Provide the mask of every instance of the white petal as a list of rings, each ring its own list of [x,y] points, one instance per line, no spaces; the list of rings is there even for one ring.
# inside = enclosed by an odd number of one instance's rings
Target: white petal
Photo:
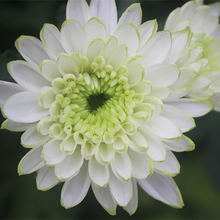
[[[176,175],[180,172],[180,165],[177,160],[174,154],[169,150],[167,150],[167,157],[165,161],[161,162],[155,162],[154,160],[154,168],[160,173],[164,175],[172,177]]]
[[[171,105],[180,109],[188,114],[192,117],[198,117],[202,116],[206,114],[214,109],[214,104],[210,102],[200,101],[200,100],[184,98],[185,99],[181,99],[174,101],[167,102],[166,104]]]
[[[72,20],[68,20],[64,22],[61,29],[61,43],[63,47],[67,52],[68,54],[72,55],[73,52],[77,52],[81,54],[82,55],[84,55],[85,47],[86,47],[87,39],[85,31],[81,24],[76,21]]]
[[[47,48],[54,59],[56,59],[59,54],[60,53],[65,52],[65,51],[61,44],[61,36],[59,30],[54,25],[50,24],[44,24],[43,28],[41,30],[40,34],[41,40],[42,40],[44,44]]]
[[[180,72],[180,71],[177,66],[170,64],[156,64],[146,69],[146,75],[145,79],[151,82],[153,86],[164,86],[166,87],[171,85],[176,82],[179,76]]]
[[[108,165],[103,165],[97,162],[98,161],[94,158],[96,157],[92,157],[89,161],[89,165],[88,169],[91,180],[99,187],[104,187],[108,184],[109,178],[109,172]]]
[[[91,180],[88,174],[88,163],[84,163],[80,170],[80,172],[70,180],[66,181],[62,189],[61,196],[61,205],[66,208],[69,208],[77,205],[78,204],[83,200],[87,193],[91,182]]]
[[[169,30],[173,32],[174,29],[178,24],[180,22],[181,8],[176,8],[178,9],[173,10],[169,15],[165,23],[164,31],[165,30]]]
[[[186,27],[184,30],[176,32],[172,34],[172,46],[171,50],[169,54],[165,60],[164,62],[167,63],[171,63],[175,64],[180,57],[182,55],[183,51],[188,44],[191,39],[191,32],[189,27]]]
[[[196,126],[193,118],[188,115],[184,112],[177,108],[173,107],[174,106],[164,104],[163,113],[162,111],[161,115],[164,116],[176,124],[182,131],[182,132],[186,132],[192,129]]]
[[[132,176],[132,165],[129,157],[127,153],[120,153],[116,152],[115,155],[112,165],[114,166],[115,170],[117,173],[122,179],[123,180],[129,180]]]
[[[37,185],[37,189],[40,190],[41,190],[45,191],[50,189],[54,186],[59,182],[54,173],[54,167],[49,167],[45,166],[41,168],[38,173],[36,181]]]
[[[42,153],[42,157],[43,159],[47,165],[55,165],[61,163],[66,157],[66,156],[60,149],[60,143],[61,145],[62,141],[57,139],[52,139],[52,140],[45,144]]]
[[[126,46],[124,45],[120,45],[116,47],[110,55],[108,60],[108,64],[112,65],[114,69],[116,69],[125,62],[126,58],[127,58],[128,50]]]
[[[0,81],[0,108],[8,98],[17,93],[25,91],[25,89],[21,86],[15,83],[8,82],[2,81]]]
[[[86,1],[84,0],[69,0],[67,4],[66,11],[66,20],[71,19],[78,21],[80,24],[84,26],[87,21],[91,18],[91,13],[88,5]]]
[[[87,50],[87,54],[86,52],[87,57],[91,63],[92,62],[93,62],[95,57],[102,55],[105,48],[105,44],[104,41],[98,38],[94,40],[90,43],[90,44]]]
[[[157,135],[162,138],[167,139],[173,139],[182,137],[182,133],[180,129],[172,122],[168,119],[160,115],[159,115],[152,117],[149,121],[147,125],[151,130],[152,131]]]
[[[180,208],[184,206],[180,192],[177,186],[174,181],[171,177],[164,176],[154,172],[155,173],[148,178],[144,180],[138,180],[138,184],[142,187],[144,191],[154,198],[171,206],[176,208]]]
[[[80,147],[78,147],[73,154],[66,156],[66,158],[60,163],[55,166],[55,174],[57,178],[61,181],[67,180],[68,179],[77,173],[80,169],[83,164],[84,159],[83,158],[81,154],[81,150]]]
[[[107,30],[108,36],[112,34],[116,28],[117,22],[117,10],[116,5],[114,0],[102,1],[104,0],[92,0],[90,4],[90,6],[91,12],[93,17],[97,17],[103,21],[106,26]]]
[[[123,12],[122,16],[119,18],[118,25],[119,26],[123,25],[127,23],[132,23],[136,26],[138,27],[141,23],[142,17],[142,11],[140,5],[140,3],[136,3],[134,4],[133,4],[126,9],[125,12]]]
[[[192,140],[191,140],[185,136],[183,135],[184,136],[180,139],[176,141],[172,142],[168,142],[165,144],[166,148],[167,148],[173,151],[180,152],[186,151],[190,151],[194,150],[195,146],[195,145]]]
[[[107,186],[104,188],[97,187],[92,181],[92,188],[95,196],[98,201],[102,206],[109,214],[114,215],[116,214],[116,209],[117,205],[112,197],[111,192],[110,194],[109,186]]]
[[[149,144],[149,147],[147,151],[147,155],[153,160],[157,161],[161,161],[165,160],[166,156],[166,151],[165,147],[159,137],[152,132],[147,126],[140,126],[138,129],[141,134],[145,137]]]
[[[22,36],[18,38],[15,43],[16,47],[20,53],[24,58],[24,59],[32,64],[38,69],[38,66],[45,60],[50,60],[50,58],[46,52],[44,47],[41,41],[40,42],[37,38],[26,36]]]
[[[103,142],[102,143],[101,142],[98,150],[96,154],[96,158],[99,157],[101,161],[105,164],[105,163],[109,163],[113,160],[115,152],[115,150],[113,148],[112,144],[107,144]]]
[[[151,96],[157,97],[157,98],[162,100],[167,98],[171,95],[172,91],[166,87],[160,86],[154,86],[154,87],[151,92],[150,95]]]
[[[27,153],[21,160],[19,163],[18,167],[18,171],[19,175],[26,174],[28,174],[34,172],[39,169],[45,165],[41,157],[42,147],[41,145],[40,147],[34,148]]]
[[[138,205],[138,191],[137,184],[136,179],[135,181],[132,177],[133,193],[132,197],[130,201],[126,207],[122,207],[131,215],[134,214],[136,212]]]
[[[133,63],[128,65],[127,66],[127,71],[126,75],[128,79],[128,83],[132,86],[137,84],[143,80],[145,73],[145,68],[141,65],[137,63]],[[134,73],[135,71],[135,75]]]
[[[144,179],[148,177],[152,172],[152,163],[150,159],[148,158],[147,154],[141,154],[134,151],[130,149],[128,149],[128,154],[130,158],[130,160],[132,164],[132,168],[133,172],[132,176],[136,179]]]
[[[132,197],[133,191],[132,183],[131,180],[126,181],[122,181],[117,178],[112,172],[110,172],[110,176],[109,185],[110,191],[115,200],[118,205],[123,206],[127,206]]]
[[[41,88],[44,86],[50,86],[50,83],[43,77],[37,72],[35,71],[29,63],[22,61],[13,61],[8,64],[8,68],[10,73],[17,83],[28,90],[35,93],[39,93]]]
[[[21,139],[21,144],[26,147],[32,147],[37,145],[41,145],[43,144],[51,138],[48,136],[43,135],[38,132],[37,130],[37,126],[36,125],[34,126],[29,128],[22,134]]]
[[[118,47],[118,41],[116,37],[112,36],[111,35],[108,39],[108,41],[106,43],[106,47],[104,52],[103,57],[107,60],[109,56],[115,48],[117,45]]]
[[[92,18],[86,23],[85,28],[85,29],[88,39],[89,42],[95,39],[96,38],[101,38],[99,39],[105,40],[107,36],[105,24],[102,21],[95,17],[96,18]]]
[[[129,53],[133,53],[136,52],[139,47],[140,39],[139,33],[137,28],[134,25],[130,24],[125,24],[121,26],[120,25],[114,33],[114,36],[118,39],[118,43],[120,44],[124,44],[128,47],[128,51]]]
[[[54,79],[58,77],[62,77],[61,73],[59,71],[55,62],[51,61],[44,61],[41,65],[40,67],[40,71],[43,77],[49,81],[52,82],[53,80]]]
[[[164,61],[168,54],[170,50],[172,45],[172,41],[170,32],[166,31],[161,31],[163,32],[158,32],[151,37],[142,48],[139,52],[139,54],[143,55],[145,58],[145,59],[144,63],[146,67],[159,63],[161,63]]]
[[[47,116],[48,114],[48,110],[46,110],[39,106],[38,103],[37,97],[33,93],[29,92],[22,92],[14,95],[7,100],[3,106],[2,109],[3,114],[8,118],[16,122],[30,123],[35,122]]]
[[[2,123],[1,128],[2,129],[6,129],[11,131],[18,132],[24,131],[31,127],[36,126],[38,125],[35,123],[25,123],[15,122],[8,119],[7,119]]]
[[[158,25],[156,21],[157,20],[150,20],[152,21],[148,21],[144,23],[138,28],[140,35],[140,40],[141,40],[140,44],[140,48],[144,45],[153,34],[157,31]]]

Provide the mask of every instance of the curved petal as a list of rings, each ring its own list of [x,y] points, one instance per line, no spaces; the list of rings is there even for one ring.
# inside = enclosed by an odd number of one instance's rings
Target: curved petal
[[[87,193],[91,182],[91,180],[88,174],[88,163],[84,163],[80,170],[80,172],[70,180],[66,181],[62,189],[61,196],[61,205],[66,208],[70,208],[77,205],[78,204],[83,200]]]
[[[166,204],[176,208],[182,208],[184,205],[180,192],[177,186],[174,181],[171,177],[164,176],[154,172],[154,174],[144,180],[139,180],[137,181],[138,183],[143,189],[146,192],[151,196],[156,199]]]
[[[107,212],[112,215],[116,215],[116,209],[117,205],[113,198],[112,197],[111,192],[110,194],[109,186],[107,186],[104,188],[97,187],[92,181],[92,189],[96,198],[98,201]]]
[[[133,191],[132,183],[131,180],[126,181],[122,181],[117,178],[112,172],[111,170],[110,172],[110,176],[109,185],[110,191],[117,204],[121,206],[127,206],[132,197]]]
[[[60,163],[55,166],[55,174],[57,178],[61,181],[67,180],[68,179],[75,175],[80,169],[83,164],[84,159],[83,158],[81,154],[81,151],[80,147],[77,147],[74,153],[70,155],[66,156],[66,158]]]
[[[42,153],[42,157],[43,159],[47,165],[55,165],[61,163],[66,157],[66,156],[60,149],[60,145],[62,142],[62,140],[52,139],[52,140],[45,144]]]
[[[142,17],[142,10],[140,6],[140,3],[135,3],[128,7],[119,19],[118,23],[118,27],[127,23],[132,23],[136,26],[138,27],[141,23]]]
[[[44,166],[45,164],[41,157],[42,147],[41,145],[40,147],[34,148],[27,153],[21,160],[19,163],[18,168],[18,174],[20,175],[32,173]]]
[[[84,55],[85,47],[86,47],[87,39],[86,33],[84,29],[80,23],[74,20],[68,20],[64,22],[61,29],[61,43],[63,47],[67,52],[70,55],[72,55],[72,53],[77,52],[81,54],[82,55]]]
[[[158,32],[151,37],[145,44],[141,49],[139,52],[139,54],[144,56],[145,58],[145,59],[144,63],[146,67],[159,63],[162,63],[165,59],[170,51],[172,44],[172,42],[171,33],[167,31],[161,31],[163,32]]]
[[[54,173],[54,167],[51,167],[45,166],[43,167],[39,170],[39,171],[37,175],[36,181],[37,185],[37,189],[40,190],[45,191],[50,189],[54,186],[59,182]]]
[[[48,114],[48,110],[46,110],[38,105],[38,101],[36,95],[30,92],[22,92],[14,95],[7,100],[3,106],[2,109],[3,114],[8,118],[16,122],[30,123],[35,122],[47,116]]]
[[[116,28],[117,24],[117,10],[116,5],[114,0],[102,1],[104,0],[92,0],[90,4],[90,6],[91,12],[93,17],[97,17],[103,21],[107,29],[107,34],[108,36],[112,34]]]
[[[50,82],[49,82],[37,72],[35,71],[29,63],[22,61],[14,61],[9,63],[8,64],[8,70],[11,75],[19,85],[30,91],[35,93],[39,93],[41,88],[44,86],[50,86]]]
[[[54,25],[50,24],[44,24],[43,28],[41,29],[40,36],[42,41],[50,53],[51,57],[52,56],[55,60],[59,54],[60,53],[65,52],[65,51],[61,44],[61,36],[59,30]]]
[[[28,36],[22,36],[18,38],[15,43],[16,47],[19,52],[24,58],[27,61],[35,66],[37,70],[39,70],[38,68],[43,61],[46,60],[50,60],[50,58],[45,50],[44,46],[42,42],[36,38]]]
[[[84,26],[86,23],[91,17],[91,13],[88,5],[86,1],[84,0],[69,0],[67,4],[66,11],[66,20],[71,19],[78,21],[80,24]]]
[[[97,162],[97,161],[94,156],[89,160],[89,164],[88,169],[91,180],[99,187],[104,187],[108,184],[109,178],[109,170],[108,165],[103,165]]]
[[[0,108],[8,98],[17,93],[25,91],[25,89],[21,86],[15,83],[8,82],[4,81],[0,81]]]

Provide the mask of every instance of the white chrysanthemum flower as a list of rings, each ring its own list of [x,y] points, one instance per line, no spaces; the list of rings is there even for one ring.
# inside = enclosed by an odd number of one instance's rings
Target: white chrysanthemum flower
[[[193,142],[182,134],[195,126],[194,121],[189,115],[173,106],[176,98],[169,88],[180,78],[180,71],[177,66],[164,62],[167,56],[174,54],[180,56],[190,37],[190,31],[182,35],[188,39],[176,51],[172,44],[172,38],[169,31],[157,32],[157,24],[155,20],[147,22],[141,25],[141,9],[139,4],[135,4],[129,7],[117,22],[117,13],[114,0],[93,0],[89,8],[85,0],[69,0],[67,7],[67,20],[63,23],[61,31],[51,24],[45,24],[40,35],[41,41],[35,38],[27,36],[21,36],[16,42],[16,47],[26,61],[13,61],[8,64],[8,71],[17,83],[1,82],[0,87],[0,100],[3,105],[2,111],[6,119],[1,128],[13,131],[25,131],[21,138],[21,142],[24,147],[31,149],[21,160],[18,167],[18,174],[27,174],[38,170],[37,181],[37,189],[42,190],[48,190],[60,182],[65,182],[61,194],[61,204],[67,208],[73,207],[82,201],[91,185],[96,198],[105,209],[111,214],[115,214],[117,205],[122,206],[128,213],[132,214],[136,211],[138,198],[137,189],[137,183],[151,196],[173,207],[183,207],[183,202],[180,193],[172,177],[179,173],[180,166],[172,151],[180,151],[192,150],[194,146]],[[189,110],[193,112],[199,109],[195,107]]]
[[[178,8],[171,12],[165,24],[165,30],[169,30],[175,34],[183,32],[188,25],[193,33],[191,42],[180,57],[176,57],[173,61],[180,67],[190,68],[191,74],[187,73],[181,77],[173,88],[177,88],[181,86],[190,86],[187,92],[186,96],[202,100],[207,100],[213,102],[215,105],[215,110],[220,111],[220,61],[219,63],[220,55],[220,27],[219,23],[220,7],[220,3],[216,3],[209,5],[203,5],[203,0],[196,0],[185,3],[181,8]],[[172,62],[170,59],[169,62]]]

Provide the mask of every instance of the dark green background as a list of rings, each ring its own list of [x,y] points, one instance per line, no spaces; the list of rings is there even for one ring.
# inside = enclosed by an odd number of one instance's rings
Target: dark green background
[[[4,130],[0,130],[0,219],[93,219],[181,219],[220,219],[220,131],[220,113],[213,112],[201,118],[196,119],[197,127],[186,135],[192,138],[196,145],[196,149],[192,152],[185,152],[176,154],[181,166],[181,173],[175,179],[181,191],[185,204],[184,209],[175,209],[165,205],[155,200],[139,188],[139,206],[137,212],[131,217],[120,207],[117,208],[117,215],[113,217],[106,213],[96,200],[91,190],[82,203],[74,208],[67,210],[60,206],[59,200],[60,196],[61,185],[57,186],[53,189],[46,192],[41,192],[36,189],[35,179],[36,173],[19,177],[17,173],[17,165],[28,150],[20,146],[20,137],[21,133],[14,133]],[[14,46],[14,41],[21,35],[27,35],[39,37],[39,33],[44,23],[52,23],[60,27],[65,18],[65,9],[66,1],[45,1],[0,1],[0,79],[12,81],[6,69],[7,62],[21,58]],[[159,29],[162,30],[166,18],[171,11],[180,6],[187,1],[162,1],[156,0],[148,1],[118,0],[117,3],[119,16],[130,4],[137,2],[141,2],[143,13],[143,22],[149,20],[157,18],[159,25]],[[205,3],[211,3],[211,1],[205,1]],[[1,115],[1,122],[4,120]]]

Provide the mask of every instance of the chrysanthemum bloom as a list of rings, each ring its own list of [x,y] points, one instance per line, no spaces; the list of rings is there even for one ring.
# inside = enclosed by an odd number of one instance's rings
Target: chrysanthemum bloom
[[[183,32],[186,27],[189,26],[193,34],[189,46],[185,48],[185,50],[181,56],[169,61],[174,63],[181,67],[189,68],[190,71],[186,74],[182,74],[182,76],[172,88],[187,87],[186,96],[204,101],[208,100],[215,104],[215,110],[220,111],[220,35],[220,27],[219,23],[220,7],[220,3],[216,3],[209,5],[204,5],[202,0],[189,1],[181,7],[176,9],[170,13],[165,25],[165,30],[170,30],[174,35]]]
[[[24,147],[31,149],[19,163],[18,171],[20,175],[38,171],[37,178],[37,189],[42,190],[48,190],[60,182],[64,182],[61,195],[61,204],[67,208],[73,207],[82,201],[91,185],[94,195],[103,207],[111,214],[115,214],[117,205],[122,206],[128,213],[132,214],[136,211],[138,198],[137,191],[137,183],[151,196],[173,207],[183,207],[183,202],[180,193],[172,177],[179,173],[180,166],[172,151],[181,151],[192,150],[194,146],[193,142],[182,134],[195,126],[194,121],[188,114],[171,105],[176,98],[168,87],[173,85],[178,79],[181,73],[178,67],[164,62],[167,56],[179,55],[187,44],[191,35],[189,31],[183,34],[187,40],[183,42],[182,49],[172,47],[172,38],[169,31],[157,32],[157,24],[155,20],[147,22],[141,25],[141,9],[139,4],[135,4],[129,7],[117,22],[117,13],[114,0],[93,0],[89,8],[85,0],[70,0],[67,6],[66,20],[62,26],[61,31],[51,24],[45,24],[40,34],[41,41],[35,38],[27,36],[21,36],[16,42],[16,47],[26,61],[13,61],[8,64],[8,71],[17,83],[1,82],[0,89],[3,116],[7,118],[1,128],[13,131],[25,131],[21,138],[21,142]],[[210,110],[208,103],[206,107]]]

